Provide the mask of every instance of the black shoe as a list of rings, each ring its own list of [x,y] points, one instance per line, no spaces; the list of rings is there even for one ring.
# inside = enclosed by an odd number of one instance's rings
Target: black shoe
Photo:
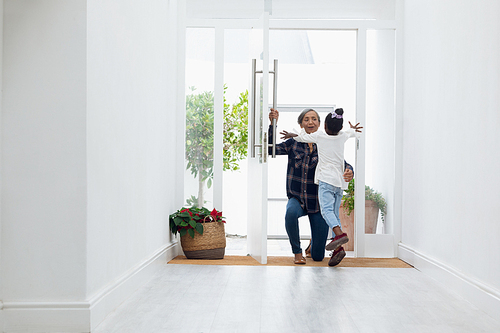
[[[339,264],[343,259],[346,255],[346,254],[342,246],[338,248],[333,252],[331,257],[328,263],[329,266],[335,266]]]

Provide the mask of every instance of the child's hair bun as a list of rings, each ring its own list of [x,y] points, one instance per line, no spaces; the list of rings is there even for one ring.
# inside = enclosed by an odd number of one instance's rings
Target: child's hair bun
[[[339,115],[343,115],[344,112],[342,108],[337,108],[336,110],[335,108],[335,113]]]

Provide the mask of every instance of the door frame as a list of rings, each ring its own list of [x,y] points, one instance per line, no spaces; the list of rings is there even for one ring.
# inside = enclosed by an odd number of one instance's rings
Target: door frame
[[[359,140],[356,157],[356,168],[355,199],[357,203],[354,210],[355,218],[355,257],[370,257],[372,252],[371,247],[381,245],[393,249],[391,256],[397,257],[398,244],[401,240],[401,225],[402,209],[401,205],[402,191],[401,171],[402,161],[402,51],[402,20],[400,15],[395,15],[399,19],[391,20],[302,20],[298,19],[282,20],[269,19],[269,29],[294,30],[355,30],[357,33],[356,118],[358,122],[365,123],[366,115],[366,90],[367,30],[394,30],[396,54],[395,59],[395,129],[394,139],[395,145],[395,179],[393,197],[388,200],[394,204],[393,210],[394,224],[392,237],[377,237],[382,235],[365,235],[364,230],[365,200],[364,196],[365,176],[365,140],[363,135]],[[224,29],[250,29],[259,27],[260,19],[186,19],[186,28],[215,28],[215,54],[214,119],[215,123],[214,150],[214,205],[222,206],[222,133],[223,111],[224,47]],[[367,238],[368,238],[370,246],[366,249]],[[401,8],[397,8],[397,12],[401,12]]]

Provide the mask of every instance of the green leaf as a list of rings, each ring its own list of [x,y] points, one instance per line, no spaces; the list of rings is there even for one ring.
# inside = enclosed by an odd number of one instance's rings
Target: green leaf
[[[181,237],[185,235],[187,231],[185,230],[187,229],[180,229],[180,231],[179,232]]]
[[[203,229],[203,224],[201,223],[197,223],[195,228],[198,233],[202,235],[203,235],[204,227]]]
[[[202,182],[207,182],[207,187],[211,188],[213,184],[214,126],[214,95],[212,91],[199,92],[195,92],[196,87],[190,87],[190,93],[186,97],[186,152],[187,168],[195,178],[200,174]],[[239,169],[238,162],[247,157],[248,136],[247,132],[248,128],[248,90],[239,94],[237,102],[231,104],[227,102],[225,93],[228,89],[225,84],[223,99],[223,112],[224,116],[223,133],[223,170],[235,170]]]
[[[194,239],[194,229],[188,229],[188,232],[192,239],[193,237]]]

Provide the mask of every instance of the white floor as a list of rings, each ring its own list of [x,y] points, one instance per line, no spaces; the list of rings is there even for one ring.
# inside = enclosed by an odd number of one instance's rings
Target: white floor
[[[500,323],[479,310],[464,300],[446,291],[442,286],[413,268],[391,269],[361,268],[241,266],[221,266],[177,265],[165,263],[160,267],[156,276],[142,287],[99,325],[93,333],[126,332],[142,333],[167,332],[268,332],[272,333],[285,332],[379,332],[383,333],[430,332],[500,332]]]

